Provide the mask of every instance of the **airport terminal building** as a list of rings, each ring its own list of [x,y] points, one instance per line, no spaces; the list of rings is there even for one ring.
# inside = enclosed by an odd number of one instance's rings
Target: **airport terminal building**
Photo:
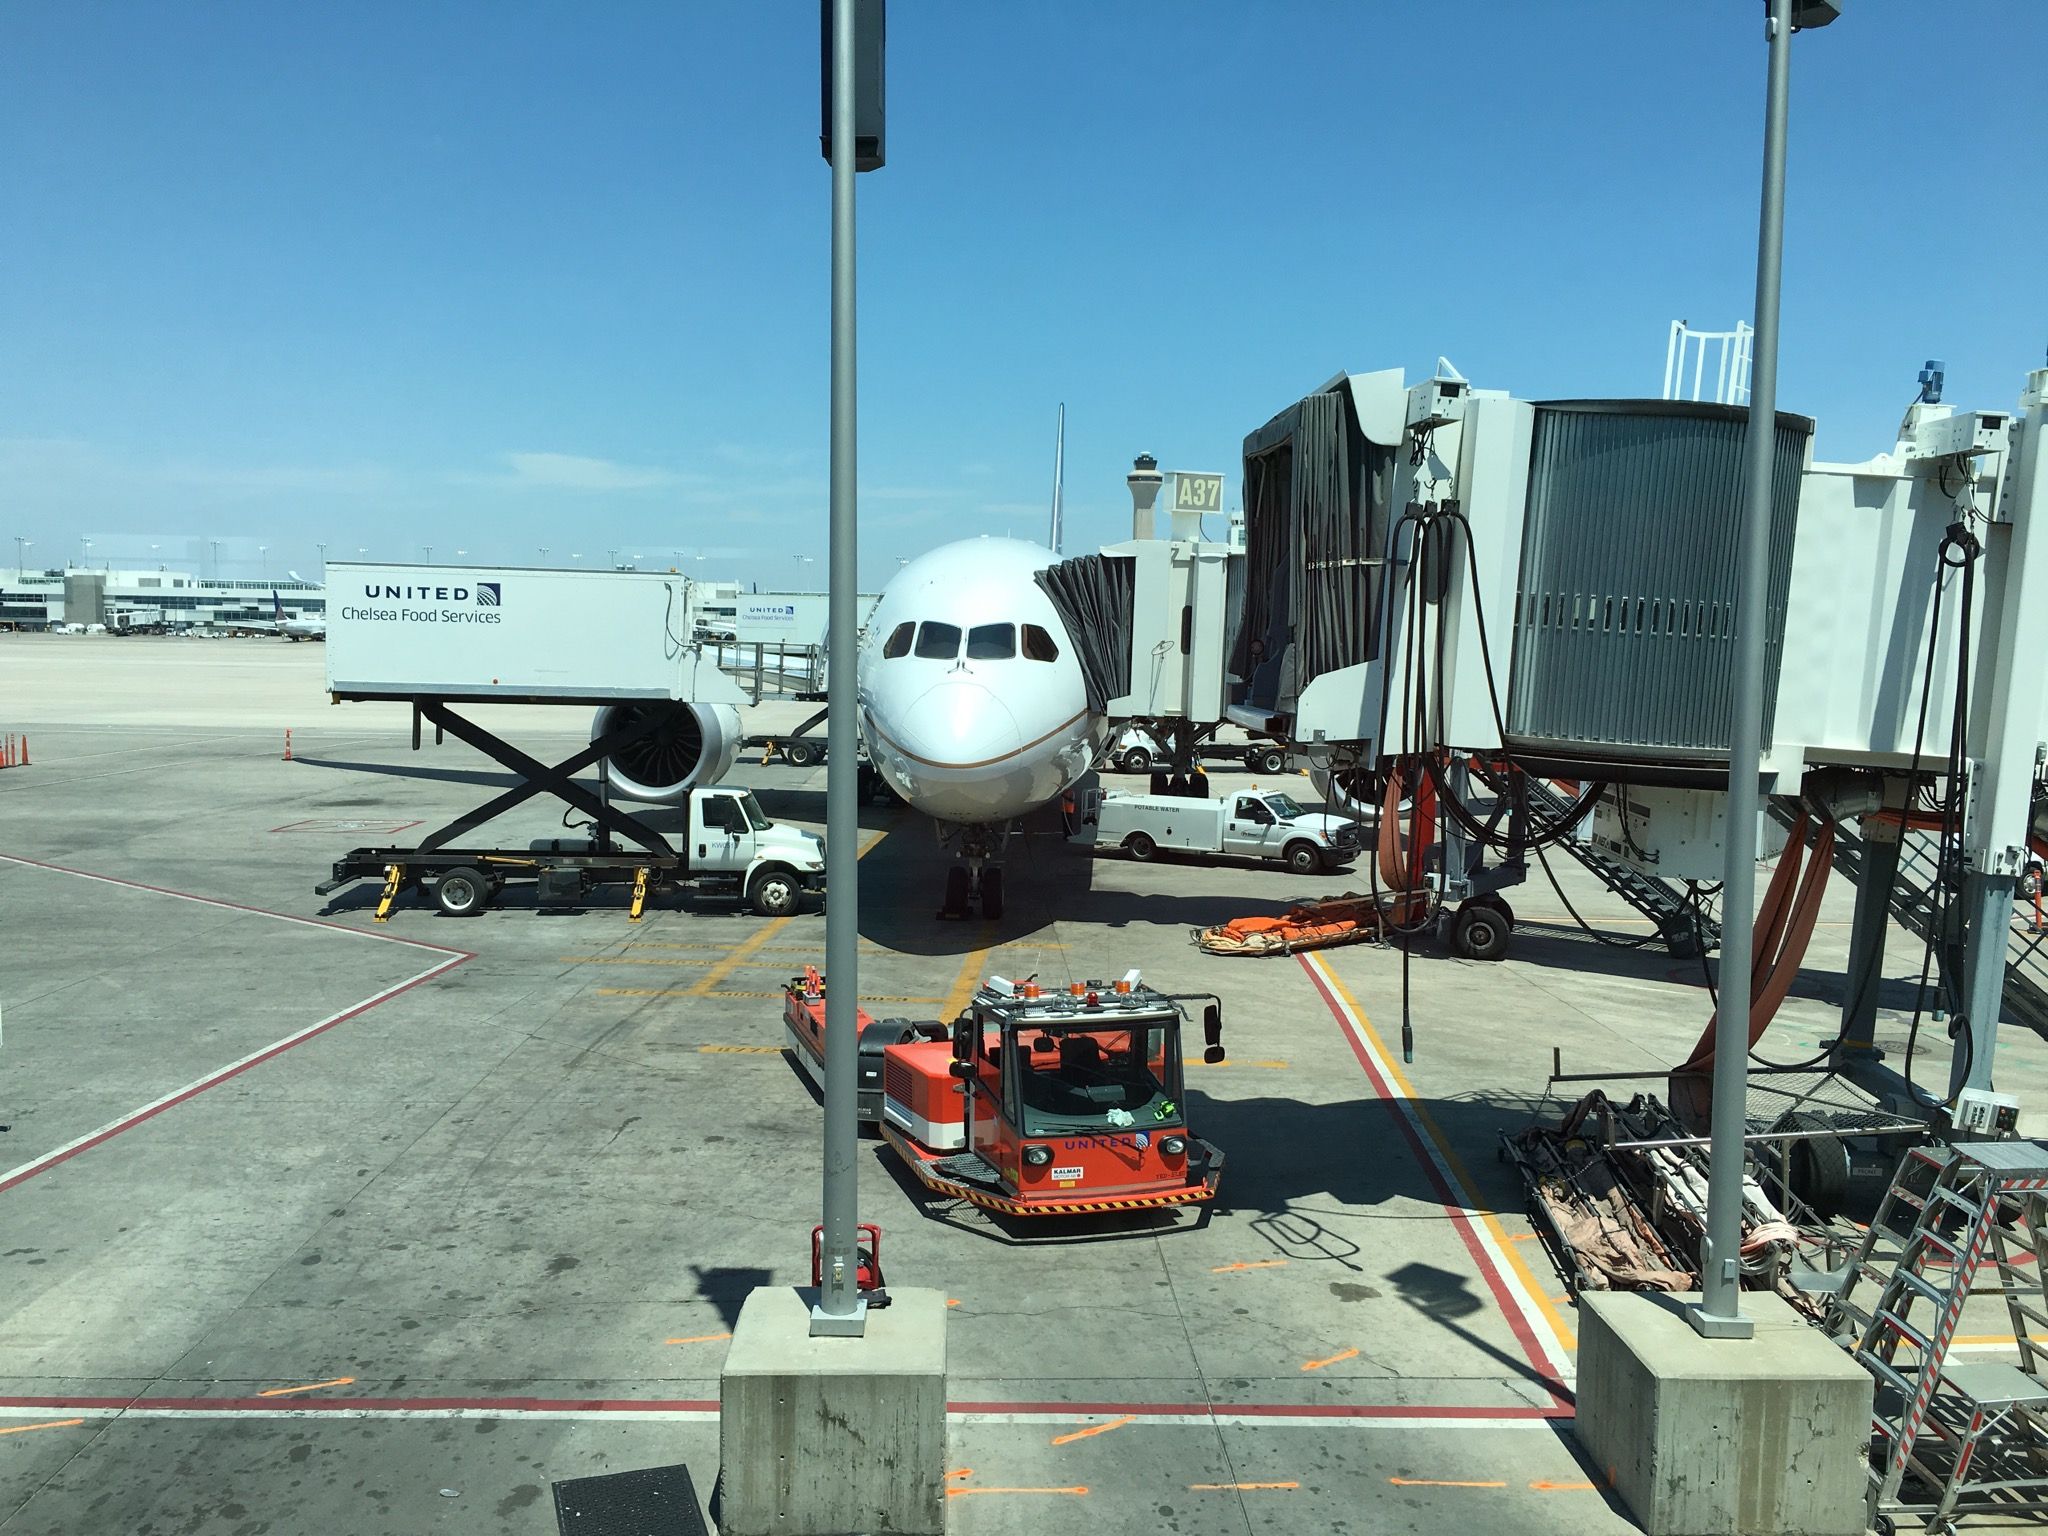
[[[269,623],[273,618],[273,591],[291,619],[325,619],[326,602],[324,584],[290,579],[211,579],[160,569],[151,571],[71,568],[36,571],[0,571],[0,627],[41,631],[61,624],[100,625],[113,629],[135,626],[227,626],[246,623]]]

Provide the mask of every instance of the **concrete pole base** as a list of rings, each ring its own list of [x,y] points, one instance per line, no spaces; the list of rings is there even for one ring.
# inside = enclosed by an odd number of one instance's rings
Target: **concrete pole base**
[[[892,1306],[870,1312],[859,1337],[812,1337],[813,1289],[769,1288],[754,1290],[742,1307],[721,1377],[719,1528],[723,1536],[836,1536],[851,1532],[888,1531],[913,1536],[940,1536],[945,1526],[946,1418],[946,1303],[939,1290],[891,1288]]]
[[[1598,1475],[1604,1476],[1649,1536],[1861,1536],[1866,1530],[1867,1457],[1873,1380],[1844,1350],[1802,1319],[1781,1297],[1765,1292],[1744,1293],[1741,1306],[1756,1328],[1751,1340],[1702,1339],[1685,1315],[1698,1296],[1587,1292],[1580,1296],[1581,1331],[1575,1434]]]

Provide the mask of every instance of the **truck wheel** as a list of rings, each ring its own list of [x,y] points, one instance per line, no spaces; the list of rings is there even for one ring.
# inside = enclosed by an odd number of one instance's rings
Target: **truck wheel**
[[[1145,749],[1133,747],[1125,752],[1120,761],[1121,768],[1127,773],[1143,773],[1149,771],[1151,764],[1151,756]]]
[[[1498,910],[1490,906],[1468,903],[1457,912],[1451,936],[1451,946],[1456,953],[1476,960],[1496,961],[1505,957],[1509,942],[1509,925]]]
[[[1315,844],[1301,839],[1288,844],[1284,851],[1285,860],[1292,871],[1298,874],[1309,874],[1319,872],[1323,867],[1323,859],[1320,851]]]
[[[434,884],[433,897],[443,914],[460,917],[476,915],[488,905],[490,886],[482,872],[472,867],[462,866],[446,870]]]
[[[791,766],[802,768],[811,766],[818,761],[821,755],[817,748],[811,743],[800,740],[783,743],[782,752],[785,759]]]
[[[984,919],[994,921],[1001,919],[1004,914],[1004,887],[1002,870],[993,868],[982,871],[980,883],[981,908]]]
[[[797,910],[800,898],[800,887],[795,877],[788,870],[771,868],[759,872],[751,883],[748,894],[754,912],[765,917],[780,917],[792,914]]]
[[[1147,863],[1156,857],[1158,850],[1156,843],[1150,836],[1141,832],[1134,832],[1127,837],[1123,846],[1134,860]]]
[[[1275,775],[1283,773],[1287,764],[1287,755],[1284,749],[1278,747],[1252,748],[1247,754],[1247,766],[1251,771],[1265,775]]]

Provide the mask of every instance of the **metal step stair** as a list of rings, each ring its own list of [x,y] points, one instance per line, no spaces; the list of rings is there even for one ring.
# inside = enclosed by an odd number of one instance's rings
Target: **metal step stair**
[[[2002,1018],[2048,1036],[2048,930],[2033,932],[2030,913],[2015,905],[2008,938],[2007,966]],[[1937,917],[1935,896],[1941,877],[1938,859],[1938,836],[1924,830],[1909,827],[1902,830],[1898,875],[1888,905],[1894,920],[1916,936],[1926,941]],[[1858,825],[1846,822],[1838,826],[1833,855],[1834,868],[1860,888],[1865,864],[1865,847]],[[1788,827],[1796,814],[1783,803],[1772,802],[1771,815]]]
[[[1905,1155],[1857,1254],[1833,1281],[1838,1321],[1854,1329],[1853,1355],[1876,1380],[1870,1484],[1871,1514],[1916,1514],[1931,1528],[1950,1530],[1957,1516],[1996,1509],[2001,1513],[2048,1510],[2048,1358],[2032,1334],[2048,1324],[2048,1281],[2041,1272],[2048,1246],[2048,1149],[2034,1142],[2004,1141],[1913,1148]],[[1972,1295],[2000,1295],[2017,1345],[2019,1363],[1950,1358],[1965,1304]],[[1866,1311],[1853,1300],[1858,1283],[1878,1282],[1877,1298]],[[1911,1220],[1895,1258],[1882,1254],[1909,1215]],[[1977,1284],[1988,1258],[1997,1284]]]
[[[1661,938],[1674,954],[1690,955],[1698,952],[1698,944],[1711,952],[1719,947],[1720,929],[1714,918],[1695,914],[1680,884],[1646,875],[1608,857],[1577,836],[1569,836],[1547,847],[1568,854],[1637,912],[1654,923]],[[1535,817],[1552,824],[1569,810],[1575,797],[1564,796],[1543,779],[1523,774],[1530,806]],[[1475,761],[1471,766],[1475,776],[1495,794],[1506,793],[1507,777],[1494,771],[1492,767]]]

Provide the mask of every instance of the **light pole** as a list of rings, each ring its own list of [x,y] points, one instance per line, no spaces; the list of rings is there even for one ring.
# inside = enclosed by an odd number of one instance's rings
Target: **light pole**
[[[89,569],[90,563],[90,553],[94,541],[89,538],[83,538],[82,542],[84,551],[83,566]]]
[[[549,553],[549,548],[544,546],[537,547],[539,556],[542,561],[545,561]]]
[[[1686,1312],[1695,1331],[1709,1338],[1750,1338],[1755,1325],[1739,1311],[1739,1257],[1750,1010],[1746,1004],[1753,953],[1755,832],[1758,823],[1766,616],[1773,467],[1791,31],[1828,25],[1840,12],[1832,0],[1766,0],[1769,57],[1750,401],[1745,441],[1746,477],[1742,512],[1723,896],[1722,1001],[1716,1017],[1710,1123],[1709,1208],[1701,1252],[1702,1300]]]
[[[432,545],[422,545],[423,551],[424,563],[432,564]]]
[[[322,568],[324,582],[325,550],[327,546],[325,542],[320,542],[316,541],[316,548],[318,552],[320,564]]]
[[[25,577],[25,549],[33,546],[34,541],[26,539],[17,535],[14,540],[17,545],[17,577]]]
[[[260,579],[267,580],[267,555],[269,546],[259,545],[259,573]]]
[[[211,554],[213,579],[218,581],[220,574],[218,551],[220,546],[220,540],[209,540],[208,542]]]

